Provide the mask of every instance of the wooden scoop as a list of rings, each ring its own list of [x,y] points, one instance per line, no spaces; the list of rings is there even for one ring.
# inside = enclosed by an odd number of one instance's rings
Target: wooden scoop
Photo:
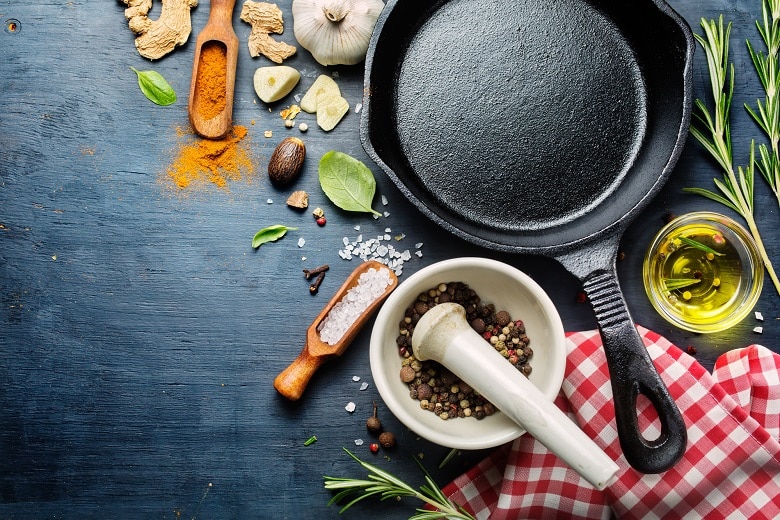
[[[316,318],[307,330],[306,343],[302,351],[289,367],[279,374],[274,381],[274,388],[286,398],[294,401],[300,398],[309,381],[319,367],[328,359],[339,356],[343,353],[376,309],[397,286],[397,278],[393,271],[377,261],[368,261],[363,263],[354,270],[334,296]],[[317,329],[336,303],[340,302],[349,290],[358,285],[359,276],[371,269],[389,269],[391,282],[380,296],[367,306],[358,318],[347,330],[336,344],[331,345],[321,339]]]
[[[211,8],[209,18],[206,25],[200,33],[197,39],[193,67],[188,107],[190,121],[194,131],[203,137],[211,139],[222,139],[231,129],[234,91],[239,42],[232,26],[232,15],[236,0],[211,0]],[[204,65],[202,58],[212,57],[217,48],[222,55],[217,63],[225,63],[225,70],[214,70]],[[208,52],[203,53],[205,47]],[[205,82],[201,86],[198,82]],[[224,93],[221,91],[224,84]],[[216,85],[218,89],[212,89]]]

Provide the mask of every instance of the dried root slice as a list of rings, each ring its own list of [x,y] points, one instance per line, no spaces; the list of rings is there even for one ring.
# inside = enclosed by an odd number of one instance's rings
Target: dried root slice
[[[349,102],[339,95],[337,96],[327,93],[321,93],[317,98],[317,107],[316,118],[318,126],[325,131],[330,131],[337,125],[349,110]]]
[[[293,46],[273,39],[270,34],[282,34],[284,29],[282,11],[276,4],[246,0],[243,5],[240,18],[252,26],[251,32],[248,41],[249,52],[252,57],[263,55],[275,63],[280,64],[287,58],[295,54],[297,49]]]
[[[341,95],[339,87],[331,77],[326,75],[319,75],[301,100],[300,105],[301,109],[309,113],[313,113],[317,112],[317,99],[320,94],[327,94],[340,97]]]
[[[286,204],[291,207],[298,209],[306,209],[308,206],[308,201],[309,197],[306,191],[298,190],[300,191],[295,191],[287,198]]]
[[[159,59],[172,51],[176,46],[183,45],[187,40],[191,32],[190,10],[198,4],[198,0],[163,0],[160,15],[157,20],[153,21],[147,16],[152,6],[152,0],[121,0],[129,7],[124,11],[130,28],[138,36],[135,41],[135,45],[140,55],[151,60]]]

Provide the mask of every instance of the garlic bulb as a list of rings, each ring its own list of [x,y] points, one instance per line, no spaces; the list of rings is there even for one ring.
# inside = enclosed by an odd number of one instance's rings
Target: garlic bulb
[[[301,46],[308,50],[321,65],[352,65],[361,62],[365,57],[373,28],[380,13],[384,6],[382,0],[293,0],[292,9],[294,20],[294,34]]]

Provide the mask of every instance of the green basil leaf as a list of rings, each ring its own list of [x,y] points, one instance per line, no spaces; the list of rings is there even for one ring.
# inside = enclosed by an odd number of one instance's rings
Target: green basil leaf
[[[369,212],[377,215],[381,214],[371,208],[376,186],[376,181],[370,169],[360,161],[344,153],[336,151],[329,151],[323,155],[319,163],[319,178],[321,187],[330,200],[338,207],[347,211],[360,212]]]
[[[252,247],[257,248],[265,243],[275,241],[281,238],[286,234],[288,230],[297,230],[297,228],[285,226],[286,225],[277,224],[262,229],[255,234],[252,241]]]
[[[132,67],[129,67],[137,74],[138,80],[138,84],[142,92],[149,100],[158,105],[165,106],[173,104],[177,99],[176,93],[162,75],[155,71],[151,70],[140,71]]]

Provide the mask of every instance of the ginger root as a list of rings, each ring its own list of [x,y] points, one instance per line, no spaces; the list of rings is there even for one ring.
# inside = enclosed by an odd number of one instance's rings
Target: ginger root
[[[140,55],[151,60],[158,59],[172,51],[176,46],[185,44],[191,32],[190,10],[197,5],[199,0],[163,0],[160,15],[155,22],[147,16],[152,6],[152,0],[120,0],[129,7],[125,11],[125,16],[129,23],[129,28],[136,34],[135,45]]]
[[[262,54],[273,62],[280,64],[287,58],[296,53],[296,47],[274,40],[270,35],[271,33],[282,34],[284,29],[281,9],[275,4],[246,0],[243,5],[240,18],[252,26],[251,32],[248,41],[249,52],[252,57],[256,57]]]

